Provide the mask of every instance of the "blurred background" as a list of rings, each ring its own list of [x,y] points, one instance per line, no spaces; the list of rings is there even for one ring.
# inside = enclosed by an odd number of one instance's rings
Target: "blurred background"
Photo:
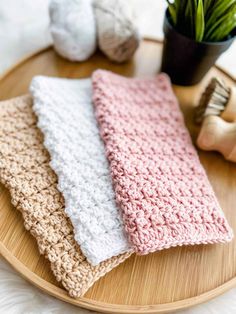
[[[0,2],[0,37],[1,41],[0,48],[0,75],[2,74],[17,62],[23,58],[43,48],[50,46],[52,42],[49,30],[49,21],[48,8],[49,0],[36,0],[32,1],[28,0],[9,0]],[[129,0],[130,4],[134,9],[138,25],[142,35],[150,38],[163,39],[162,25],[166,4],[166,0]],[[219,60],[217,64],[226,70],[230,72],[233,77],[236,78],[236,42],[230,48]]]

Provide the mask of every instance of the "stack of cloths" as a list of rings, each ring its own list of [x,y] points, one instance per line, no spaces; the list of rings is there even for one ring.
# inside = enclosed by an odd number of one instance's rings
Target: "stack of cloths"
[[[49,165],[50,156],[43,145],[43,138],[42,134],[36,125],[37,121],[36,117],[32,109],[32,98],[29,96],[24,96],[0,103],[0,180],[10,191],[12,203],[17,209],[21,211],[24,219],[26,229],[30,231],[37,241],[40,253],[50,260],[52,270],[57,280],[62,283],[72,297],[78,297],[84,294],[95,281],[129,257],[130,253],[128,253],[111,258],[95,267],[90,264],[82,253],[74,238],[73,231],[70,221],[65,213],[65,206],[63,197],[57,188],[57,177]]]
[[[162,74],[154,78],[144,79],[125,78],[106,71],[99,70],[94,73],[91,80],[71,80],[39,76],[34,78],[30,87],[31,96],[26,96],[9,101],[0,103],[0,180],[9,188],[13,204],[22,212],[26,227],[37,240],[40,252],[50,260],[52,269],[58,281],[60,281],[73,297],[82,296],[96,280],[130,256],[133,251],[144,254],[179,245],[225,242],[232,240],[232,232],[219,205],[195,150],[193,146],[168,78]]]

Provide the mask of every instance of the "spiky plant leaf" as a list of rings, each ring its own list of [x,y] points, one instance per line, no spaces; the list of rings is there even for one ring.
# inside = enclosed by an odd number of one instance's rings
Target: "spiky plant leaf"
[[[235,28],[235,23],[236,19],[234,20],[230,20],[219,27],[219,29],[215,32],[211,38],[211,41],[220,41],[224,38],[226,38],[231,31]]]
[[[214,5],[216,2],[216,0],[205,0],[203,1],[204,7],[204,12],[205,20],[208,20],[209,16],[211,15],[212,9]]]
[[[235,13],[236,0],[168,0],[168,9],[173,26],[180,32],[185,35],[198,41],[220,41],[225,39],[236,27]]]
[[[168,9],[174,26],[175,26],[177,22],[177,13],[175,5],[169,2],[168,1],[169,5],[168,3]]]
[[[221,1],[216,1],[213,6],[212,9],[211,15],[207,21],[206,24],[206,28],[208,28],[212,27],[215,22],[221,17],[226,14],[227,11],[232,8],[235,4],[235,0],[223,0]]]
[[[224,15],[220,18],[210,27],[205,36],[206,40],[211,41],[218,41],[222,40],[227,36],[229,35],[231,31],[235,28],[236,24],[236,5],[234,4],[231,10],[228,11],[227,14]]]
[[[177,9],[177,26],[180,31],[184,34],[185,34],[186,23],[185,14],[185,8],[188,0],[175,0],[175,2]]]
[[[202,41],[204,34],[205,27],[204,14],[203,0],[198,0],[197,11],[196,9],[195,28],[195,39],[198,41]]]
[[[189,29],[189,34],[192,36],[190,37],[194,37],[195,33],[195,5],[194,1],[187,1],[186,9],[185,11],[185,15],[187,23],[186,27]]]

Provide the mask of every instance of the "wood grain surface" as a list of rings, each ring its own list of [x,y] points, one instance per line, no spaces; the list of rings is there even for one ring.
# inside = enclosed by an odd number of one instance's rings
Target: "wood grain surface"
[[[161,313],[185,308],[203,302],[220,294],[236,284],[236,241],[234,240],[229,244],[205,245],[173,248],[145,256],[133,256],[101,279],[87,292],[83,298],[71,299],[64,290],[56,281],[50,269],[50,265],[44,257],[40,256],[34,238],[24,229],[21,214],[11,206],[9,193],[4,187],[0,185],[0,252],[21,275],[46,292],[58,298],[79,306],[102,312],[117,313]],[[26,93],[32,77],[38,74],[71,78],[80,78],[90,76],[93,71],[98,68],[108,69],[126,76],[145,76],[154,75],[159,72],[162,47],[160,43],[146,40],[142,43],[133,60],[123,65],[118,65],[110,62],[99,52],[86,62],[81,63],[72,63],[61,58],[51,49],[46,50],[30,58],[16,67],[0,81],[0,100],[6,99]],[[217,153],[199,152],[201,161],[207,172],[216,194],[232,228],[236,231],[235,209],[236,205],[236,164],[225,161],[222,156]],[[217,68],[213,68],[201,84],[193,87],[173,87],[176,93],[185,116],[186,123],[194,141],[198,131],[197,127],[193,125],[193,111],[202,90],[212,75],[218,75],[222,77],[230,84],[236,84],[232,79]]]

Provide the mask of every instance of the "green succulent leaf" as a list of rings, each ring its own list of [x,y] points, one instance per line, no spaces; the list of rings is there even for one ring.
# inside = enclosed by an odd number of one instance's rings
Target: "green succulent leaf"
[[[196,27],[195,32],[195,39],[198,41],[202,41],[204,34],[205,25],[204,18],[204,13],[203,0],[198,0],[198,3],[196,13],[196,17],[195,22],[196,20],[195,27]]]
[[[206,26],[207,28],[212,26],[220,17],[226,14],[229,9],[231,9],[231,7],[235,5],[235,0],[224,0],[222,1],[216,1],[212,9],[211,15],[207,21]]]
[[[204,4],[204,15],[206,15],[208,11],[208,10],[211,6],[213,1],[211,0],[205,0],[203,4]]]
[[[220,41],[225,38],[226,38],[229,33],[235,28],[235,21],[227,21],[229,22],[225,23],[219,27],[219,28],[210,39],[212,41]]]
[[[204,5],[204,12],[205,20],[207,21],[211,15],[214,5],[218,2],[220,1],[218,0],[205,0],[203,1]]]
[[[176,8],[174,4],[169,3],[168,8],[174,27],[175,26],[177,22],[177,13]]]
[[[236,7],[234,4],[234,8],[217,20],[217,22],[213,24],[206,34],[206,40],[211,41],[220,41],[222,40],[229,35],[232,30],[236,27]]]
[[[178,31],[185,35],[198,41],[220,41],[225,39],[236,27],[236,0],[167,0],[169,13],[173,24]]]
[[[195,5],[194,1],[187,1],[185,13],[185,15],[187,23],[186,27],[189,29],[189,34],[190,32],[191,37],[194,37],[195,33]]]

